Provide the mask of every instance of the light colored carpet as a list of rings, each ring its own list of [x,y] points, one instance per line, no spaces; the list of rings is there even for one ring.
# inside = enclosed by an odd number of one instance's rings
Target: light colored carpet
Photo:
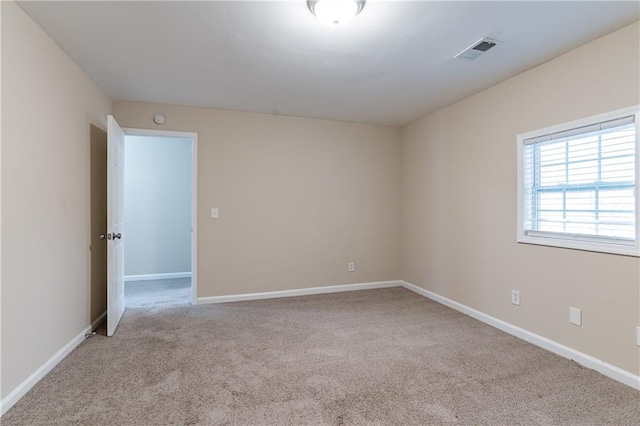
[[[395,288],[204,306],[185,305],[127,310],[114,338],[99,336],[87,340],[65,359],[2,418],[2,426],[21,425],[357,425],[461,424],[468,425],[638,425],[640,414],[639,392],[399,287]]]
[[[148,307],[169,305],[176,304],[190,304],[192,299],[191,278],[179,278],[177,279],[169,279],[134,281],[129,281],[125,282],[125,306],[129,308]]]

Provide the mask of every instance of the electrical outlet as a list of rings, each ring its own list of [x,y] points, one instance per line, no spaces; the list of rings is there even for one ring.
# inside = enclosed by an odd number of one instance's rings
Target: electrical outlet
[[[354,272],[355,270],[355,266],[354,262],[349,262],[348,265],[348,271],[350,272]]]
[[[515,290],[512,290],[511,293],[511,303],[515,305],[520,305],[520,295],[519,291]]]
[[[637,346],[640,346],[640,325],[638,328],[637,326],[636,335],[636,342]]]

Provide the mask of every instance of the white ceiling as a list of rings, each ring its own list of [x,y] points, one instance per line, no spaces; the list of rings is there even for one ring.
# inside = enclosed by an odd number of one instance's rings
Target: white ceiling
[[[20,6],[114,99],[166,103],[393,125],[403,125],[557,56],[580,45],[640,19],[640,5],[637,1],[571,2],[439,2],[367,1],[363,11],[346,28],[323,27],[308,10],[304,0],[293,1],[173,2],[21,2]],[[472,62],[452,58],[483,36],[505,42]]]

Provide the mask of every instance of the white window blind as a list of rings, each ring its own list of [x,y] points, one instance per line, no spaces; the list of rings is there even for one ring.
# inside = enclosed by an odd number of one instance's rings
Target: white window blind
[[[636,136],[635,114],[610,120],[524,139],[522,149],[522,215],[524,235],[590,241],[620,245],[636,246]]]

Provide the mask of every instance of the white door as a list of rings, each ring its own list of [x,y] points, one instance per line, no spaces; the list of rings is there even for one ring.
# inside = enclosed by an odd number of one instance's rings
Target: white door
[[[112,115],[108,115],[107,156],[107,336],[112,336],[124,312],[124,254],[122,238],[123,225],[124,175],[124,133]]]

